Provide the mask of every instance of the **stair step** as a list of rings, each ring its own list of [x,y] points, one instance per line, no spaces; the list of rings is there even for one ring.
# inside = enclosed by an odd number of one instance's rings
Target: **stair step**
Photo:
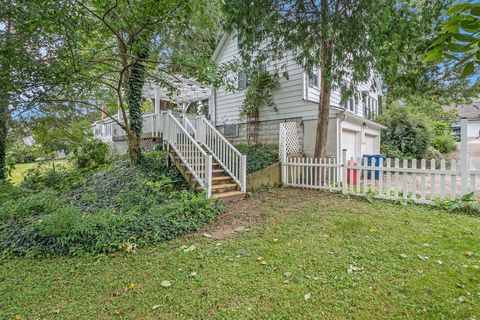
[[[225,184],[216,184],[212,185],[211,190],[212,188],[212,193],[218,194],[216,193],[222,193],[230,191],[232,191],[238,187],[238,185],[234,183],[227,183]],[[199,190],[203,190],[203,188],[201,187],[196,187],[196,190],[201,191]],[[223,191],[225,192],[220,192]]]
[[[226,183],[228,184],[224,184],[212,185],[212,190],[226,189],[235,188],[238,186],[237,184],[233,183]]]
[[[230,202],[243,200],[245,197],[245,193],[240,191],[229,191],[231,192],[220,193],[212,195],[212,197],[210,198],[214,199],[221,200],[225,202]]]
[[[217,177],[212,177],[212,181],[218,181],[231,180],[233,179],[229,176],[215,176]]]
[[[226,172],[222,169],[212,169],[212,173],[215,174],[219,173],[223,173]],[[189,174],[191,175],[192,174],[189,170],[188,173]],[[203,173],[202,171],[201,173]]]

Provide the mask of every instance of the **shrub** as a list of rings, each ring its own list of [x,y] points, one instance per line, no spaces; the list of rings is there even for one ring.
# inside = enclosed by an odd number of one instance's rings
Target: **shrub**
[[[0,221],[3,221],[11,219],[19,219],[33,217],[54,212],[63,205],[57,194],[49,190],[44,190],[44,191],[35,193],[21,198],[9,200],[0,205]]]
[[[19,199],[14,191],[10,199],[0,205],[0,252],[4,255],[68,255],[86,252],[97,253],[102,252],[106,253],[121,250],[132,251],[138,246],[168,240],[185,233],[202,227],[217,216],[221,208],[209,200],[201,193],[195,193],[185,190],[186,183],[178,178],[178,172],[167,166],[165,153],[152,152],[145,154],[145,162],[138,166],[132,166],[126,159],[117,159],[108,166],[94,172],[82,172],[83,182],[69,191],[46,189],[27,195]],[[37,180],[44,181],[41,172]],[[36,187],[48,185],[37,183]]]
[[[92,170],[103,165],[108,163],[108,159],[109,153],[108,145],[99,141],[93,139],[84,142],[73,150],[72,158],[73,162],[78,169],[88,170]]]
[[[251,145],[242,143],[235,146],[241,153],[247,155],[247,174],[253,173],[266,167],[278,161],[279,161],[278,155],[278,151],[277,147],[273,145],[261,144]]]
[[[431,142],[432,146],[436,149],[441,153],[443,154],[447,154],[452,152],[456,150],[456,146],[454,138],[452,136],[443,134],[445,135],[443,135],[434,137]]]
[[[83,177],[82,173],[68,165],[56,164],[51,165],[49,164],[42,164],[32,169],[29,169],[25,174],[24,179],[21,184],[22,188],[35,191],[38,191],[46,189],[50,189],[60,191],[66,191],[76,187],[82,184]]]
[[[409,114],[405,107],[391,106],[385,113],[378,118],[379,122],[385,125],[388,128],[382,131],[382,141],[383,145],[382,152],[386,153],[387,157],[410,158],[424,158],[428,147],[429,147],[431,138],[429,130],[426,124],[427,121],[422,117]]]

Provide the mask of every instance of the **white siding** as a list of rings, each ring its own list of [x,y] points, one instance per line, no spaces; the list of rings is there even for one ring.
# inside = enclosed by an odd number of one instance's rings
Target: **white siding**
[[[288,80],[283,77],[280,78],[280,88],[274,93],[273,98],[277,111],[262,109],[260,111],[260,121],[287,119],[291,118],[316,119],[318,114],[318,104],[319,90],[315,88],[309,88],[306,73],[301,66],[294,62],[291,56],[288,56],[285,61],[276,64],[278,66],[267,66],[267,71],[271,71],[285,64],[288,75]],[[218,88],[215,93],[214,100],[216,104],[216,112],[215,119],[216,125],[221,125],[227,123],[232,123],[245,122],[245,119],[240,119],[240,112],[242,103],[244,98],[245,90],[232,92],[226,91],[225,88]],[[216,58],[216,62],[220,65],[228,62],[236,58],[240,58],[238,53],[236,35],[230,34],[220,49]],[[333,89],[331,97],[331,106],[336,107],[340,107],[340,92]],[[362,91],[370,91],[373,79],[364,84],[357,88]],[[358,115],[363,115],[363,106],[359,104],[358,111]],[[235,80],[238,75],[231,73],[230,77]],[[375,93],[370,95],[376,99]]]

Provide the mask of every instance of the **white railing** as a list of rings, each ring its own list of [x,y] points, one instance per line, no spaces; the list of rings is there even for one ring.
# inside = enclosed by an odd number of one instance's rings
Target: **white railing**
[[[220,165],[234,180],[240,187],[242,192],[246,192],[246,177],[247,173],[246,168],[246,156],[241,154],[223,135],[219,133],[217,129],[204,117],[202,116],[197,118],[197,133],[196,138],[213,156]]]
[[[163,122],[164,126],[163,131],[163,140],[167,143],[168,147],[173,149],[187,169],[188,169],[200,186],[206,190],[207,197],[211,197],[212,165],[212,155],[208,154],[189,133],[169,110],[164,116]]]

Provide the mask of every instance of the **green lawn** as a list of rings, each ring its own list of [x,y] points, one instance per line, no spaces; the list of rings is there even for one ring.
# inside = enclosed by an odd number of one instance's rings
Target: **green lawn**
[[[0,263],[0,319],[11,319],[18,315],[22,319],[289,319],[383,319],[406,318],[451,319],[480,319],[480,218],[432,210],[427,207],[411,205],[405,206],[379,201],[372,203],[359,199],[313,191],[286,189],[273,189],[236,204],[208,230],[160,245],[138,250],[137,254],[125,254],[43,259],[19,258]],[[203,236],[205,231],[214,235],[228,234],[248,222],[248,228],[221,240]]]
[[[44,163],[49,165],[55,163],[55,164],[64,163],[67,161],[63,160],[55,160],[53,161],[37,162],[16,164],[14,169],[12,172],[11,179],[14,184],[18,184],[22,182],[25,172],[38,166],[39,164]]]

